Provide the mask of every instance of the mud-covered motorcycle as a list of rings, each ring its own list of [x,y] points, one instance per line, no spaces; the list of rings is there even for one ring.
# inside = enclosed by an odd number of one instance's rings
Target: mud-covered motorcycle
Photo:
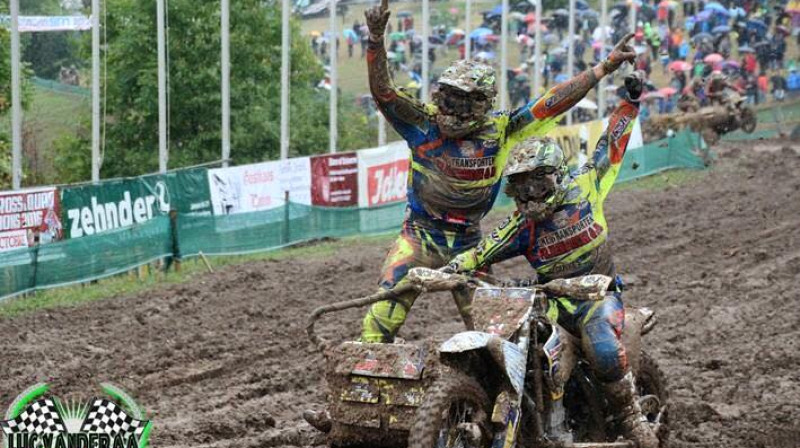
[[[580,357],[580,342],[562,328],[551,324],[545,315],[548,295],[589,300],[600,300],[613,279],[598,275],[555,280],[546,284],[527,287],[501,287],[486,281],[424,268],[413,268],[401,287],[364,298],[322,306],[311,314],[307,328],[310,339],[325,353],[327,364],[328,402],[331,424],[328,440],[332,446],[408,447],[413,448],[485,447],[500,448],[523,447],[605,448],[634,446],[633,442],[620,438],[621,430],[608,416],[613,414],[586,362]],[[471,328],[453,336],[438,347],[402,343],[384,344],[349,342],[334,345],[315,334],[315,323],[323,314],[373,303],[410,289],[426,292],[447,291],[466,287],[475,288],[469,312]],[[623,339],[634,374],[638,397],[645,415],[663,444],[667,436],[667,394],[665,378],[652,358],[641,350],[641,337],[655,326],[654,313],[648,309],[627,307]]]

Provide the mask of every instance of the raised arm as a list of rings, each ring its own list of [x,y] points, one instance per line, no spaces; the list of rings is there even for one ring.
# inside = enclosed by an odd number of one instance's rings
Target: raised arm
[[[381,5],[372,7],[365,12],[366,20],[369,30],[369,38],[367,52],[367,60],[369,84],[371,93],[378,107],[385,117],[404,138],[408,138],[408,133],[413,131],[413,127],[419,127],[425,124],[428,119],[428,115],[423,104],[395,86],[389,73],[387,53],[384,44],[384,35],[390,15],[388,8],[388,0],[382,0]]]
[[[527,225],[527,221],[520,213],[516,211],[488,235],[486,235],[476,247],[460,254],[447,265],[453,272],[472,272],[491,265],[523,254],[525,245],[523,243],[524,235]]]
[[[514,111],[511,115],[508,129],[507,138],[512,141],[512,145],[531,136],[542,136],[556,126],[562,115],[580,101],[602,78],[618,69],[624,61],[633,62],[636,56],[635,50],[627,44],[634,34],[630,33],[621,39],[616,45],[606,60],[568,80],[553,87],[540,98],[534,99],[526,105]]]
[[[626,98],[622,99],[610,117],[608,125],[598,142],[593,157],[593,162],[597,175],[597,188],[600,199],[604,200],[614,183],[621,167],[639,109],[639,101],[644,85],[644,73],[639,70],[625,77]]]

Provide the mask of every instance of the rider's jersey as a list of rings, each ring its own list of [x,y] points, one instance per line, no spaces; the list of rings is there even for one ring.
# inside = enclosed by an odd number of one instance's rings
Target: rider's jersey
[[[503,171],[510,149],[517,143],[531,136],[542,136],[558,124],[561,115],[578,102],[597,82],[593,72],[589,70],[564,83],[557,85],[537,101],[532,101],[511,113],[501,112],[492,113],[483,127],[462,140],[443,137],[435,120],[436,106],[422,103],[394,86],[386,68],[386,53],[382,44],[370,41],[367,56],[372,94],[385,118],[407,142],[411,151],[409,176],[407,184],[408,207],[413,215],[433,222],[469,226],[476,225],[490,210],[498,194]]]
[[[638,111],[638,106],[625,100],[616,109],[610,118],[608,127],[598,143],[591,160],[571,172],[572,180],[564,203],[547,219],[537,222],[526,219],[524,215],[516,211],[480,242],[478,246],[457,256],[452,263],[458,271],[473,271],[516,256],[525,256],[542,281],[591,273],[615,276],[613,263],[607,245],[607,225],[603,210],[604,201],[618,175]]]

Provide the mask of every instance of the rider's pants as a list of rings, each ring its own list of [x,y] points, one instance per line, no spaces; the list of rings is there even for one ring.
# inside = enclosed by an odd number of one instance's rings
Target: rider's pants
[[[582,350],[585,358],[590,363],[597,378],[603,382],[611,382],[620,380],[628,370],[628,364],[625,349],[621,341],[625,315],[620,292],[609,292],[603,300],[578,300],[567,298],[552,298],[548,300],[548,310],[547,314],[551,322],[556,322],[572,334],[580,337]]]
[[[461,226],[451,226],[446,229],[440,224],[434,225],[426,221],[409,218],[404,223],[400,234],[389,252],[382,269],[382,275],[379,286],[383,289],[391,289],[404,279],[411,267],[426,267],[436,269],[445,265],[458,254],[477,245],[481,238],[480,226],[465,227]],[[371,306],[363,321],[361,342],[391,342],[404,322],[407,314],[417,297],[417,293],[411,292],[400,296],[396,299],[379,302]],[[469,297],[466,291],[461,292],[453,291],[463,317],[468,311]]]

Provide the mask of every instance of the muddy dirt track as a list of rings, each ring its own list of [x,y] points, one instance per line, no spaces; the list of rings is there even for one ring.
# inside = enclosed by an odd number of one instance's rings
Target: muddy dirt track
[[[678,447],[800,447],[800,156],[778,141],[754,149],[752,144],[729,144],[721,149],[718,166],[689,184],[662,190],[626,190],[613,192],[606,207],[619,270],[629,280],[626,302],[656,308],[660,323],[645,342],[667,373],[672,388],[673,446]],[[260,262],[225,269],[192,282],[132,297],[115,298],[72,308],[44,311],[0,323],[0,405],[4,410],[19,392],[38,381],[52,381],[57,395],[88,394],[100,380],[116,383],[133,395],[151,414],[155,424],[153,447],[243,447],[312,446],[320,443],[313,430],[300,419],[301,410],[322,404],[321,357],[312,350],[303,332],[307,313],[322,303],[372,293],[388,243],[349,245],[333,257]],[[433,296],[419,302],[402,333],[408,339],[441,338],[461,328],[451,299]],[[356,338],[361,312],[351,312],[323,321],[322,334]],[[499,270],[499,274],[524,273],[524,263],[516,261]]]

